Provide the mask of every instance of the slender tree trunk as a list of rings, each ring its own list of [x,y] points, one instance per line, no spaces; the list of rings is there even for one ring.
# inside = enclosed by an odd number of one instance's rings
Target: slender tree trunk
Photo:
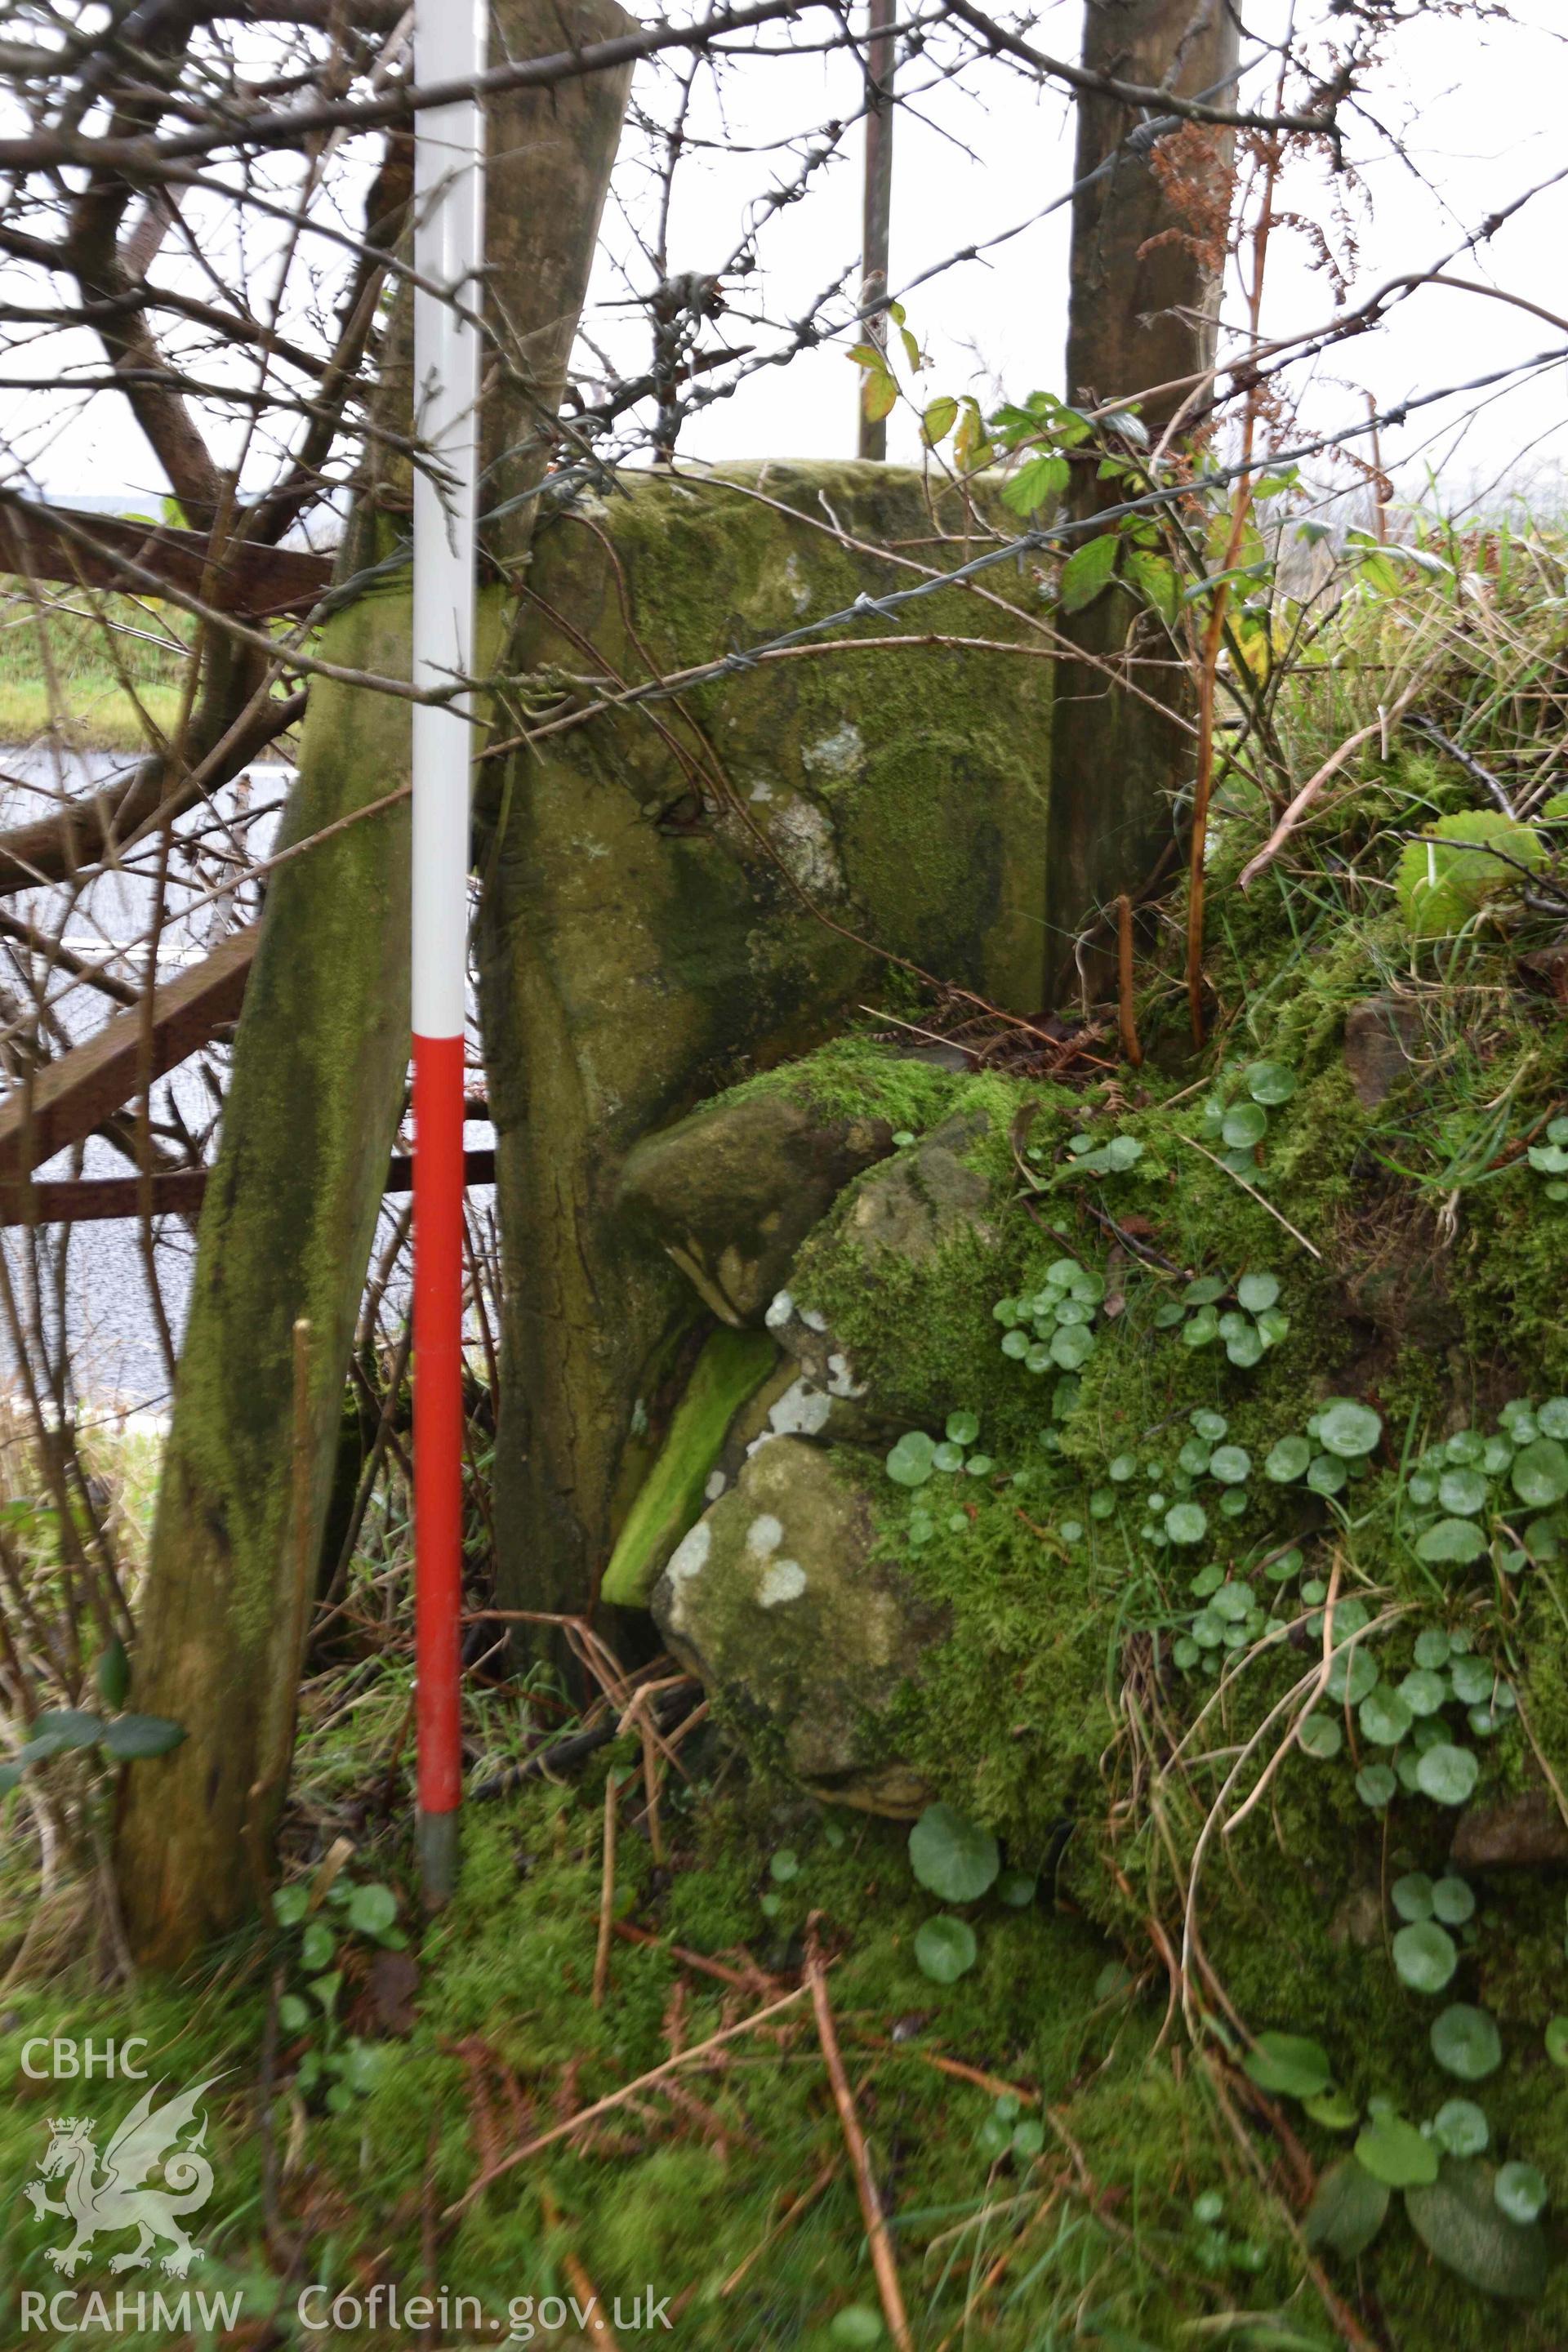
[[[1213,364],[1232,149],[1227,132],[1187,129],[1152,165],[1145,153],[1123,153],[1073,201],[1066,396],[1085,406],[1144,394],[1139,415],[1154,443],[1181,406],[1185,389],[1165,390]],[[1102,919],[1122,891],[1137,894],[1160,866],[1175,875],[1173,794],[1191,779],[1194,755],[1185,730],[1094,667],[1065,657],[1058,666],[1047,890],[1060,995],[1074,994],[1080,965],[1095,990],[1112,975],[1116,935]],[[1095,70],[1195,96],[1223,85],[1238,59],[1239,25],[1228,0],[1086,0],[1082,62]],[[1123,588],[1114,586],[1058,625],[1071,644],[1103,665],[1128,662],[1132,681],[1179,714],[1191,709],[1191,690],[1183,651]],[[1108,98],[1079,97],[1075,177],[1082,182],[1136,129],[1136,117]],[[1094,451],[1073,465],[1067,511],[1081,518],[1125,495],[1126,484],[1100,482]],[[1073,949],[1090,931],[1087,954]]]
[[[886,297],[889,291],[895,59],[895,0],[868,0],[867,43],[867,105],[864,170],[861,303]],[[886,418],[868,418],[861,406],[858,454],[862,459],[885,460],[887,453]],[[886,349],[889,322],[884,310],[862,320],[864,336]]]
[[[218,1161],[209,1184],[138,1643],[134,1704],[187,1727],[181,1748],[128,1772],[118,1833],[117,1869],[132,1947],[142,1960],[170,1964],[244,1913],[263,1885],[272,1830],[287,1785],[299,1668],[299,1582],[320,1543],[353,1327],[405,1087],[408,1050],[408,816],[406,802],[352,825],[275,875],[237,1047]],[[492,104],[488,127],[486,310],[507,362],[489,375],[484,431],[487,504],[516,499],[542,476],[621,124],[629,75],[586,77],[552,94],[517,91]],[[313,688],[286,835],[307,838],[407,783],[410,769],[408,705],[319,679]],[[625,29],[615,0],[494,0],[491,58],[538,54]],[[329,624],[326,653],[355,667],[406,677],[410,661],[408,592],[402,582],[360,598]],[[390,547],[410,500],[406,466],[373,454],[345,546],[345,572]],[[407,320],[394,316],[379,414],[406,435],[413,412]],[[525,560],[534,509],[531,498],[504,512],[489,544],[504,570]],[[294,1325],[309,1320],[302,1400],[295,1401]],[[499,597],[489,599],[492,651]]]

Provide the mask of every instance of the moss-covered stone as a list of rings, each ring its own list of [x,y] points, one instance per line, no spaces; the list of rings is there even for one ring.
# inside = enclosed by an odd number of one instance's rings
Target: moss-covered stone
[[[578,1605],[613,1539],[616,1465],[659,1349],[695,1306],[684,1280],[618,1213],[620,1171],[634,1146],[715,1092],[819,1041],[912,964],[1020,1010],[1038,1004],[1044,975],[1044,849],[1049,730],[1049,667],[1028,616],[1033,578],[993,579],[1020,611],[985,607],[986,646],[855,647],[888,631],[869,618],[836,629],[830,656],[810,650],[542,737],[510,762],[489,793],[480,976],[509,1284],[497,1515],[507,1596],[544,1608]],[[917,475],[850,467],[744,467],[711,477],[638,479],[609,504],[566,510],[541,535],[529,581],[535,595],[512,661],[519,674],[593,673],[628,684],[699,663],[909,578],[895,548],[932,544],[933,515]],[[973,636],[973,612],[956,591],[926,608],[931,633]],[[955,509],[949,555],[967,526]]]
[[[930,1785],[890,1750],[879,1725],[892,1700],[920,1671],[922,1654],[948,1631],[946,1612],[923,1600],[884,1551],[871,1496],[834,1451],[783,1434],[755,1449],[732,1488],[698,1520],[673,1554],[653,1599],[656,1620],[669,1648],[703,1677],[721,1707],[813,1792],[872,1811],[911,1817],[930,1795]]]
[[[884,1118],[863,1115],[823,1124],[805,1104],[781,1087],[727,1097],[637,1144],[626,1160],[617,1202],[627,1219],[644,1227],[722,1320],[733,1324],[760,1323],[773,1295],[783,1286],[799,1244],[855,1173],[892,1150],[892,1130]]]

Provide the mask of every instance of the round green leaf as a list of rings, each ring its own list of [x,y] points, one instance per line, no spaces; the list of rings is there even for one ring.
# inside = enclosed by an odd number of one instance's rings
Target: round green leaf
[[[1254,1101],[1235,1104],[1225,1115],[1221,1129],[1223,1141],[1232,1150],[1247,1150],[1260,1143],[1267,1132],[1268,1121],[1266,1110]]]
[[[1568,1453],[1558,1440],[1543,1436],[1521,1449],[1512,1462],[1510,1475],[1515,1493],[1531,1508],[1551,1507],[1568,1496]]]
[[[1251,1369],[1261,1360],[1265,1344],[1259,1329],[1250,1325],[1226,1338],[1226,1352],[1228,1360],[1240,1369]]]
[[[1299,1744],[1304,1752],[1319,1759],[1328,1759],[1338,1754],[1343,1744],[1342,1727],[1334,1717],[1315,1712],[1302,1720],[1298,1734]]]
[[[1347,1475],[1345,1462],[1337,1456],[1327,1453],[1314,1455],[1307,1471],[1307,1484],[1315,1492],[1325,1495],[1338,1494],[1346,1484]]]
[[[979,1433],[980,1426],[979,1417],[972,1411],[957,1410],[948,1415],[944,1426],[944,1435],[951,1442],[965,1447],[973,1444]]]
[[[1222,1484],[1234,1486],[1243,1484],[1251,1471],[1251,1460],[1245,1449],[1234,1444],[1222,1444],[1215,1449],[1210,1458],[1209,1474]]]
[[[1549,2022],[1545,2031],[1545,2048],[1549,2059],[1559,2067],[1568,2068],[1568,2016],[1556,2015]]]
[[[1448,1927],[1463,1925],[1473,1916],[1476,1906],[1475,1895],[1466,1881],[1455,1874],[1446,1874],[1436,1882],[1432,1888],[1432,1906],[1434,1916]]]
[[[1249,1066],[1244,1074],[1243,1082],[1255,1102],[1268,1106],[1281,1105],[1294,1095],[1297,1084],[1295,1074],[1285,1065],[1273,1061],[1261,1061]]]
[[[829,2339],[834,2345],[847,2347],[867,2347],[878,2346],[885,2340],[885,2328],[880,2315],[868,2305],[858,2305],[843,2307],[836,2315],[828,2328]]]
[[[1471,2100],[1456,2097],[1444,2103],[1434,2120],[1434,2130],[1446,2153],[1459,2158],[1481,2154],[1489,2145],[1489,2128],[1484,2111]]]
[[[1454,1658],[1448,1670],[1455,1696],[1462,1705],[1472,1706],[1489,1702],[1492,1696],[1494,1677],[1492,1666],[1485,1660],[1471,1655]]]
[[[1211,1276],[1198,1277],[1187,1284],[1183,1293],[1183,1303],[1188,1309],[1197,1309],[1215,1303],[1225,1295],[1226,1284],[1222,1278]]]
[[[1330,2086],[1333,2074],[1325,2050],[1312,2038],[1275,2031],[1261,2032],[1244,2063],[1248,2077],[1267,2093],[1303,2099],[1320,2095]]]
[[[885,1465],[889,1477],[900,1486],[912,1488],[924,1484],[932,1474],[935,1442],[924,1432],[911,1431],[900,1437],[887,1456]],[[1011,1339],[1023,1335],[1010,1333],[1003,1344],[1005,1350]]]
[[[1429,1628],[1418,1634],[1414,1646],[1415,1665],[1424,1670],[1436,1672],[1443,1668],[1448,1662],[1450,1652],[1449,1635],[1442,1629]]]
[[[1487,1549],[1486,1538],[1479,1528],[1468,1519],[1447,1517],[1438,1521],[1421,1535],[1415,1545],[1416,1556],[1427,1564],[1467,1565],[1480,1558]]]
[[[308,1973],[314,1975],[327,1968],[335,1951],[335,1938],[330,1927],[323,1920],[311,1920],[304,1929],[300,1948],[301,1964]]]
[[[1437,1802],[1452,1807],[1466,1803],[1479,1780],[1479,1763],[1473,1751],[1442,1741],[1421,1754],[1416,1769],[1416,1783],[1422,1792]]]
[[[1034,1901],[1037,1892],[1037,1880],[1033,1874],[1017,1869],[1011,1868],[1003,1871],[997,1879],[995,1890],[999,1900],[1007,1906],[1019,1909],[1026,1907]]]
[[[395,1924],[397,1908],[396,1897],[390,1887],[378,1883],[354,1886],[349,1900],[346,1915],[350,1925],[357,1933],[378,1939]],[[773,1857],[773,1875],[778,1876],[777,1865],[783,1853]]]
[[[1473,1517],[1479,1514],[1486,1506],[1489,1492],[1488,1482],[1479,1473],[1468,1467],[1459,1467],[1446,1472],[1439,1481],[1437,1500],[1441,1508],[1447,1514],[1460,1517]]]
[[[1363,1644],[1351,1649],[1342,1649],[1334,1655],[1326,1685],[1326,1696],[1337,1706],[1357,1706],[1379,1683],[1379,1669],[1375,1660]]]
[[[1378,1685],[1363,1700],[1358,1710],[1358,1722],[1363,1737],[1374,1746],[1397,1747],[1410,1732],[1412,1718],[1408,1706],[1396,1691],[1386,1685]]]
[[[1280,1293],[1281,1284],[1276,1276],[1265,1273],[1244,1276],[1237,1284],[1237,1294],[1240,1307],[1250,1314],[1260,1315],[1277,1305]]]
[[[1207,1517],[1201,1506],[1191,1502],[1181,1502],[1172,1506],[1164,1515],[1164,1532],[1173,1544],[1190,1546],[1202,1541],[1207,1530]]]
[[[1319,1416],[1319,1442],[1327,1452],[1343,1459],[1356,1459],[1373,1453],[1382,1436],[1382,1421],[1377,1413],[1366,1406],[1342,1399],[1326,1407]]]
[[[1358,1795],[1371,1810],[1380,1811],[1391,1802],[1398,1785],[1396,1774],[1391,1767],[1378,1762],[1364,1766],[1357,1774],[1355,1784]]]
[[[1494,2182],[1494,2200],[1500,2210],[1512,2222],[1525,2226],[1534,2221],[1549,2200],[1548,2184],[1537,2167],[1524,2161],[1511,2161],[1500,2168]]]
[[[1001,1863],[996,1841],[989,1832],[966,1820],[947,1804],[939,1801],[928,1807],[909,1833],[909,1855],[917,1880],[946,1903],[966,1903],[984,1895],[997,1877]]]
[[[1417,1668],[1406,1674],[1397,1687],[1414,1717],[1420,1718],[1436,1714],[1444,1704],[1447,1695],[1447,1687],[1438,1675]]]
[[[1451,1980],[1458,1965],[1458,1952],[1452,1938],[1444,1927],[1430,1920],[1410,1924],[1399,1929],[1393,1940],[1393,1956],[1396,1972],[1402,1982],[1415,1991],[1436,1994]]]
[[[1196,1408],[1189,1416],[1191,1425],[1198,1436],[1212,1444],[1225,1438],[1228,1430],[1226,1416],[1210,1408]]]
[[[973,1930],[966,1921],[943,1914],[924,1921],[914,1937],[914,1956],[923,1975],[937,1984],[952,1984],[975,1965],[978,1946]]]
[[[1432,1880],[1426,1873],[1413,1872],[1403,1875],[1394,1881],[1390,1892],[1394,1908],[1402,1920],[1411,1923],[1424,1921],[1432,1917],[1434,1910]]]
[[[1568,1440],[1568,1397],[1555,1397],[1546,1401],[1541,1407],[1536,1416],[1537,1425],[1543,1435],[1561,1440]],[[1564,1136],[1551,1139],[1556,1142],[1568,1141],[1568,1122],[1555,1121],[1552,1125],[1564,1125]]]
[[[1429,2039],[1435,2059],[1445,2071],[1465,2081],[1479,2081],[1491,2074],[1502,2062],[1501,2041],[1495,2022],[1488,2012],[1468,2004],[1456,2003],[1444,2010],[1431,2026]]]
[[[1272,1447],[1264,1463],[1265,1475],[1273,1482],[1281,1484],[1296,1482],[1305,1475],[1312,1456],[1311,1444],[1304,1437],[1292,1434],[1280,1439]]]

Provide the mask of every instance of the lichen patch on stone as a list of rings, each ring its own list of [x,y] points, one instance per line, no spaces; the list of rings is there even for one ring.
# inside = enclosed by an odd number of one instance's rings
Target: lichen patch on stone
[[[759,1603],[763,1609],[772,1609],[799,1598],[805,1592],[807,1580],[805,1570],[798,1561],[792,1559],[772,1561],[760,1580],[757,1596]]]

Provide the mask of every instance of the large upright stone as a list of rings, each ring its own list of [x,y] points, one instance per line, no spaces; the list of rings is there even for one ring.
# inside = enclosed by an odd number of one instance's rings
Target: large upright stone
[[[480,978],[508,1282],[496,1511],[508,1603],[547,1610],[582,1606],[648,1455],[635,1433],[658,1417],[674,1347],[700,1304],[679,1273],[616,1213],[616,1186],[632,1145],[743,1076],[809,1047],[885,988],[890,955],[1020,1011],[1037,1006],[1043,984],[1050,668],[1027,614],[1038,592],[1026,571],[989,576],[1018,610],[947,592],[920,608],[919,630],[992,644],[846,646],[908,625],[856,617],[827,631],[829,643],[541,738],[491,782]],[[960,560],[972,541],[939,536],[920,477],[873,466],[739,467],[712,477],[649,478],[564,512],[540,535],[530,576],[535,614],[524,646],[529,669],[628,686],[724,656],[918,577],[884,548],[913,549],[933,569]]]

